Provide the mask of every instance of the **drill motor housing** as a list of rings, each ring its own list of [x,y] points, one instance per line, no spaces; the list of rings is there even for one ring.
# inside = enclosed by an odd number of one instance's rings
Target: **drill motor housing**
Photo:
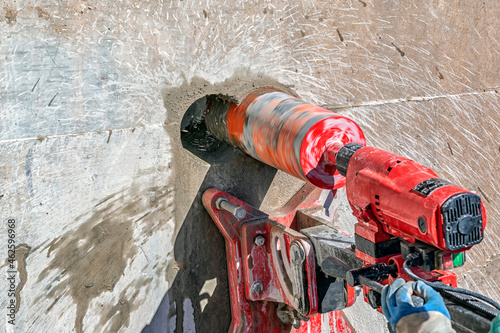
[[[449,253],[462,252],[481,242],[484,236],[484,230],[486,223],[486,213],[480,197],[473,193],[440,178],[434,171],[411,160],[374,147],[366,147],[353,143],[344,146],[338,151],[336,159],[338,171],[346,177],[346,190],[348,199],[354,214],[358,219],[356,227],[356,244],[366,244],[367,255],[377,258],[398,253],[398,249],[391,250],[390,242],[397,237],[413,243],[417,240]],[[383,244],[382,249],[377,249],[377,243]]]

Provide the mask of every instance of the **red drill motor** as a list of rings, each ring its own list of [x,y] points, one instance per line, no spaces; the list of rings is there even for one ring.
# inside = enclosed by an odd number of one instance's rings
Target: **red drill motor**
[[[374,253],[364,252],[379,260],[383,257],[392,254],[381,249],[385,241],[390,241],[392,235],[413,243],[417,240],[447,252],[455,253],[469,249],[473,245],[481,242],[486,221],[486,213],[479,196],[438,177],[434,171],[411,160],[373,147],[366,147],[354,143],[350,143],[339,149],[336,158],[336,165],[338,172],[346,177],[347,196],[352,209],[359,222],[356,226],[356,235],[365,239],[361,242],[379,243]]]
[[[404,261],[410,257],[414,261],[411,265],[420,267],[422,276],[429,281],[438,281],[456,286],[456,274],[442,271],[463,265],[465,250],[482,241],[486,222],[486,215],[484,207],[479,196],[438,177],[434,171],[411,160],[373,147],[367,147],[354,143],[350,143],[342,147],[336,146],[336,167],[340,174],[345,176],[347,196],[354,215],[358,220],[355,229],[356,257],[364,261],[364,268],[350,272],[347,279],[350,285],[358,285],[357,276],[371,275],[371,279],[377,280],[385,284],[391,282],[396,277],[410,278],[404,268]],[[370,288],[364,287],[366,296]]]

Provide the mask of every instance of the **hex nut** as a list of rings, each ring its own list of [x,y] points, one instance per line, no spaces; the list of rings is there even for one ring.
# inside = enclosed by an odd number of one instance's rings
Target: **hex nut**
[[[254,239],[254,243],[256,246],[260,246],[264,245],[265,241],[265,237],[261,235],[257,235]]]

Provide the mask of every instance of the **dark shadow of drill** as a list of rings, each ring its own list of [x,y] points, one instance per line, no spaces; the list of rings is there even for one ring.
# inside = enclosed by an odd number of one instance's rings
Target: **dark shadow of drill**
[[[226,255],[224,239],[203,206],[201,197],[205,190],[215,187],[228,193],[256,207],[260,206],[275,176],[276,170],[240,152],[235,158],[224,164],[212,165],[206,175],[197,195],[192,203],[175,241],[174,250],[174,260],[179,265],[179,270],[171,287],[164,296],[162,301],[149,325],[143,328],[142,333],[152,333],[167,332],[171,333],[204,332],[227,332],[231,321],[231,315]],[[211,295],[201,292],[205,281],[216,279],[216,286]]]

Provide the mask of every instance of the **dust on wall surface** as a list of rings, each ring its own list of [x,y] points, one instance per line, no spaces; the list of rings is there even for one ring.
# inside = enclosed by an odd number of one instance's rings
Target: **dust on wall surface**
[[[406,155],[435,169],[442,176],[483,196],[489,216],[486,240],[470,252],[468,264],[461,270],[461,284],[500,300],[496,278],[500,266],[498,246],[499,191],[495,186],[500,163],[499,110],[499,33],[496,25],[500,4],[493,0],[466,4],[460,1],[429,1],[424,4],[403,4],[399,1],[204,1],[80,1],[56,2],[0,0],[0,91],[2,106],[0,117],[1,219],[15,218],[19,276],[15,296],[18,305],[15,332],[63,331],[83,332],[161,330],[171,332],[225,332],[229,323],[223,240],[202,209],[198,193],[209,186],[218,186],[257,206],[277,208],[301,183],[241,155],[225,165],[210,166],[181,149],[178,129],[184,108],[209,92],[237,95],[261,85],[281,83],[309,101],[353,117],[366,132],[369,143]],[[337,220],[348,221],[349,211],[339,209]],[[1,295],[0,304],[5,314],[7,295]],[[6,240],[6,224],[1,223],[0,232]],[[363,332],[363,321],[351,314],[350,319],[359,322]]]

